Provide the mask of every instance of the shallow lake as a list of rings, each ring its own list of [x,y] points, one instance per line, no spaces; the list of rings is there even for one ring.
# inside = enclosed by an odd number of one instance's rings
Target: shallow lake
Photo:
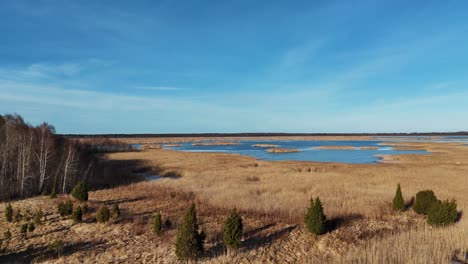
[[[233,153],[255,157],[256,159],[279,161],[283,160],[306,161],[333,162],[356,163],[364,164],[367,163],[375,163],[380,160],[376,155],[414,154],[426,154],[429,152],[422,150],[395,150],[390,146],[378,145],[384,141],[327,141],[305,140],[269,140],[265,141],[249,140],[242,140],[236,145],[211,145],[207,146],[193,145],[193,143],[181,143],[181,145],[176,147],[167,147],[163,145],[163,148],[181,151],[194,152],[212,152]],[[255,144],[269,144],[276,145],[280,148],[296,149],[300,152],[288,153],[272,153],[266,152],[267,147],[254,147]],[[353,147],[357,149],[318,149],[324,146],[342,146]],[[358,149],[362,147],[372,147],[378,149]],[[204,141],[205,143],[211,141]]]

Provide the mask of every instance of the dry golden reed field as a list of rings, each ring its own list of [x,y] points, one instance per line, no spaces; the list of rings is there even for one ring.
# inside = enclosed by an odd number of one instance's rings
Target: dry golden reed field
[[[184,212],[192,202],[196,203],[200,226],[207,233],[206,256],[200,262],[205,263],[449,263],[453,257],[462,258],[468,246],[468,147],[455,143],[388,143],[402,149],[426,149],[432,153],[428,155],[409,155],[385,156],[380,164],[353,164],[283,161],[279,162],[263,161],[241,155],[216,153],[191,153],[160,149],[157,144],[203,140],[190,138],[147,138],[143,139],[118,139],[128,143],[144,143],[146,147],[141,151],[106,154],[103,158],[130,164],[138,160],[139,168],[127,168],[129,172],[144,172],[164,176],[156,181],[146,181],[90,193],[91,212],[85,216],[85,223],[74,224],[69,220],[61,220],[56,213],[56,201],[43,196],[11,203],[15,207],[26,209],[40,205],[49,217],[56,220],[37,228],[34,235],[26,241],[13,240],[9,247],[16,255],[4,255],[3,260],[41,261],[55,263],[108,263],[178,263],[174,250],[175,237]],[[398,182],[401,186],[404,198],[408,202],[420,190],[432,189],[440,200],[456,199],[461,216],[457,224],[444,228],[434,228],[426,223],[425,218],[409,210],[397,213],[392,211],[391,204]],[[237,208],[245,220],[245,232],[241,248],[236,254],[225,254],[222,245],[223,222],[232,208]],[[324,235],[315,237],[306,232],[303,226],[303,219],[310,197],[321,198],[332,229]],[[117,201],[121,207],[122,217],[107,224],[99,224],[92,221],[95,208],[102,204],[110,205]],[[157,212],[161,212],[163,219],[169,218],[174,224],[159,237],[152,235],[150,219]],[[65,252],[58,258],[51,258],[41,253],[49,242],[59,238],[65,241]],[[0,233],[11,227],[14,238],[20,231],[0,217]],[[5,205],[1,203],[0,210],[2,216]],[[361,136],[347,139],[363,139]],[[321,138],[325,140],[344,138]]]

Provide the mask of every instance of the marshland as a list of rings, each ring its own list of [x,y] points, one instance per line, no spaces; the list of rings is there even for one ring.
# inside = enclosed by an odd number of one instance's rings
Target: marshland
[[[5,116],[3,129],[8,129],[9,133],[2,146],[3,157],[15,156],[15,149],[39,154],[46,147],[21,144],[21,138],[41,142],[43,137],[49,139],[45,145],[51,154],[45,157],[49,165],[44,165],[46,171],[62,170],[58,175],[65,175],[66,163],[56,162],[69,160],[69,152],[55,152],[61,149],[81,152],[82,162],[76,158],[69,168],[69,179],[45,177],[41,189],[37,183],[42,178],[24,178],[24,182],[19,182],[16,176],[3,185],[3,201],[0,206],[0,234],[11,233],[11,238],[3,238],[0,259],[4,262],[150,262],[177,263],[180,259],[174,247],[184,222],[184,216],[190,205],[195,204],[199,228],[205,233],[204,250],[197,258],[200,263],[264,262],[371,263],[410,262],[442,263],[455,259],[463,260],[468,243],[468,222],[463,215],[468,205],[468,187],[466,175],[468,168],[468,148],[464,139],[447,142],[440,140],[411,138],[404,141],[394,138],[379,139],[372,136],[312,137],[233,137],[219,141],[215,138],[132,138],[120,137],[94,138],[64,137],[59,145],[53,130],[44,125],[37,128],[26,125],[21,131],[16,125],[19,116]],[[226,150],[245,145],[263,151],[274,146],[279,149],[286,144],[319,146],[312,151],[327,151],[330,145],[334,151],[350,152],[342,143],[347,142],[348,146],[383,146],[390,152],[377,162],[369,162],[365,159],[354,162],[325,162],[310,160],[288,160],[288,153],[271,153],[280,159],[259,159],[247,152],[235,153]],[[452,223],[441,226],[428,223],[428,217],[413,210],[417,192],[431,189],[440,201],[455,199],[457,217]],[[229,250],[223,239],[225,221],[234,207],[243,220],[243,230],[237,250]],[[310,233],[304,221],[310,199],[320,197],[326,219],[324,227],[326,231],[320,234]],[[404,204],[404,210],[396,210],[392,204],[398,183],[400,185]],[[75,197],[75,184],[85,182],[89,197],[83,201]],[[41,171],[41,160],[30,159],[25,175],[33,175],[36,168]],[[67,201],[72,201],[70,214],[62,213],[58,206]],[[103,206],[112,211],[108,220],[99,222]],[[154,232],[154,216],[160,214],[162,224],[158,232]],[[25,224],[35,223],[35,230],[23,232],[21,228]],[[87,207],[79,220],[75,219],[75,209]],[[8,206],[13,209],[11,222],[5,217]],[[393,153],[392,149],[417,150],[422,152],[401,152]],[[59,249],[54,248],[52,241],[62,243]],[[194,147],[209,149],[205,151],[192,151]],[[114,206],[120,208],[117,216],[113,211]],[[10,140],[17,140],[15,145],[9,144]],[[364,148],[356,151],[376,151]],[[252,147],[262,143],[264,148]],[[42,219],[36,219],[40,210]]]

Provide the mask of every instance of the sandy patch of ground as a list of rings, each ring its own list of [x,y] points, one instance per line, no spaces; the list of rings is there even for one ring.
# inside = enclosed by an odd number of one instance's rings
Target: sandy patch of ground
[[[300,152],[300,150],[298,149],[279,148],[269,148],[271,149],[267,149],[264,151],[271,153],[289,153]]]

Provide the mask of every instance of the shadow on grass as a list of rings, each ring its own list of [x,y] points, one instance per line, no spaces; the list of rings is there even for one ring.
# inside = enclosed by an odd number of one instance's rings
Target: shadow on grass
[[[405,210],[410,210],[412,207],[414,203],[415,199],[414,197],[411,197],[409,201],[405,204]]]
[[[270,244],[293,231],[298,226],[296,225],[295,225],[278,230],[270,234],[263,236],[252,236],[243,241],[241,246],[246,249],[248,250],[252,250],[265,245]]]
[[[133,171],[141,169],[146,171],[148,167],[147,167],[142,160],[111,160],[107,159],[103,156],[99,156],[99,160],[93,173],[94,177],[89,178],[90,187],[91,185],[93,189],[104,189],[111,188],[119,186],[131,184],[136,182],[145,181],[144,177],[139,176]]]
[[[135,202],[143,200],[147,198],[146,196],[137,196],[139,197],[131,198],[132,199],[128,198],[113,199],[102,202],[103,204],[108,206],[112,205],[116,203],[118,204],[129,203]]]
[[[42,233],[36,233],[32,235],[30,235],[29,234],[28,239],[31,238],[31,239],[33,238],[45,236],[55,233],[57,233],[67,230],[67,228],[63,226],[52,230],[50,230],[49,231]]]
[[[463,215],[463,211],[458,211],[457,214],[457,218],[455,222],[459,222],[461,219]]]
[[[357,220],[360,220],[364,218],[364,216],[360,214],[351,214],[347,215],[331,218],[327,220],[326,225],[326,229],[330,232],[331,232],[349,224]]]
[[[47,246],[31,246],[21,251],[10,252],[0,256],[0,263],[32,263],[41,262],[55,258],[57,254]],[[101,251],[105,251],[107,247],[103,242],[79,242],[72,244],[66,244],[64,247],[63,252],[60,256],[68,256],[80,251],[88,251],[97,249]]]
[[[262,231],[274,226],[274,224],[266,224],[266,225],[256,228],[244,233],[244,237],[250,237]]]
[[[239,250],[244,251],[254,250],[262,246],[270,244],[293,231],[298,226],[292,226],[281,229],[269,234],[263,235],[257,235],[257,234],[274,226],[274,224],[268,224],[244,233],[245,240],[241,242],[241,245]],[[214,258],[221,255],[225,255],[227,251],[225,246],[222,240],[222,233],[217,240],[219,241],[212,246],[206,249],[206,258]]]

